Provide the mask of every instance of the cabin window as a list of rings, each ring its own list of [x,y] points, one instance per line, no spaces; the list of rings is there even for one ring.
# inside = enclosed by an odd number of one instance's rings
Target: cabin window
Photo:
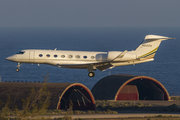
[[[61,55],[62,58],[65,58],[65,55]]]
[[[76,55],[76,58],[79,59],[81,57],[78,55]]]
[[[40,54],[39,53],[39,57],[42,57],[44,55]]]
[[[74,56],[70,55],[69,54],[68,58],[72,58]]]
[[[55,58],[59,56],[55,55],[54,55]]]
[[[26,52],[20,51],[15,54],[24,54]]]
[[[84,59],[87,59],[87,56],[83,56]]]
[[[50,57],[49,53],[48,55],[47,53],[46,57]]]
[[[94,59],[96,57],[92,56],[91,55],[91,59]]]

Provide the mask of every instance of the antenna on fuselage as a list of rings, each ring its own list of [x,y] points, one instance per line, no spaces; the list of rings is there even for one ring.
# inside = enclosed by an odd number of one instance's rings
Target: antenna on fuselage
[[[57,50],[57,48],[53,49],[56,50]]]

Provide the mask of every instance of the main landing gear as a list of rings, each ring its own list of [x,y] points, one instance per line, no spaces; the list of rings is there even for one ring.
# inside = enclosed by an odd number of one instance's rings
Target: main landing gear
[[[95,73],[93,72],[89,72],[88,75],[90,77],[94,77],[95,75]]]
[[[88,70],[89,73],[88,74],[89,77],[94,77],[95,75],[95,73],[93,71],[96,69],[93,69],[93,65],[89,65]]]
[[[22,63],[18,63],[18,65],[16,71],[17,72],[19,72],[21,64]]]

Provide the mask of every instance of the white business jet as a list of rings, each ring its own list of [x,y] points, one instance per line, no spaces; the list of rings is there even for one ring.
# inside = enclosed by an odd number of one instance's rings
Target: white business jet
[[[97,69],[101,71],[103,71],[109,68],[111,69],[118,66],[132,65],[146,62],[153,61],[154,59],[155,54],[162,40],[173,39],[175,38],[164,37],[166,36],[151,35],[147,35],[142,43],[135,49],[137,50],[127,51],[128,50],[122,51],[116,51],[100,52],[96,52],[76,51],[71,51],[55,50],[57,49],[51,50],[31,49],[26,50],[22,50],[14,55],[6,58],[6,59],[10,61],[17,62],[18,64],[16,71],[19,71],[20,67],[22,63],[34,63],[39,65],[40,64],[46,64],[55,66],[63,68],[84,69],[87,69],[89,73],[88,76],[90,77],[94,77],[95,75],[94,71]]]

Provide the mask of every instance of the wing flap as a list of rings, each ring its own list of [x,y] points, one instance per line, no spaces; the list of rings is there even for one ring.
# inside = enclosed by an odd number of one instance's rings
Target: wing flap
[[[99,66],[96,66],[97,69],[101,71],[103,71],[113,66],[112,64],[108,63],[104,64],[103,64]]]

